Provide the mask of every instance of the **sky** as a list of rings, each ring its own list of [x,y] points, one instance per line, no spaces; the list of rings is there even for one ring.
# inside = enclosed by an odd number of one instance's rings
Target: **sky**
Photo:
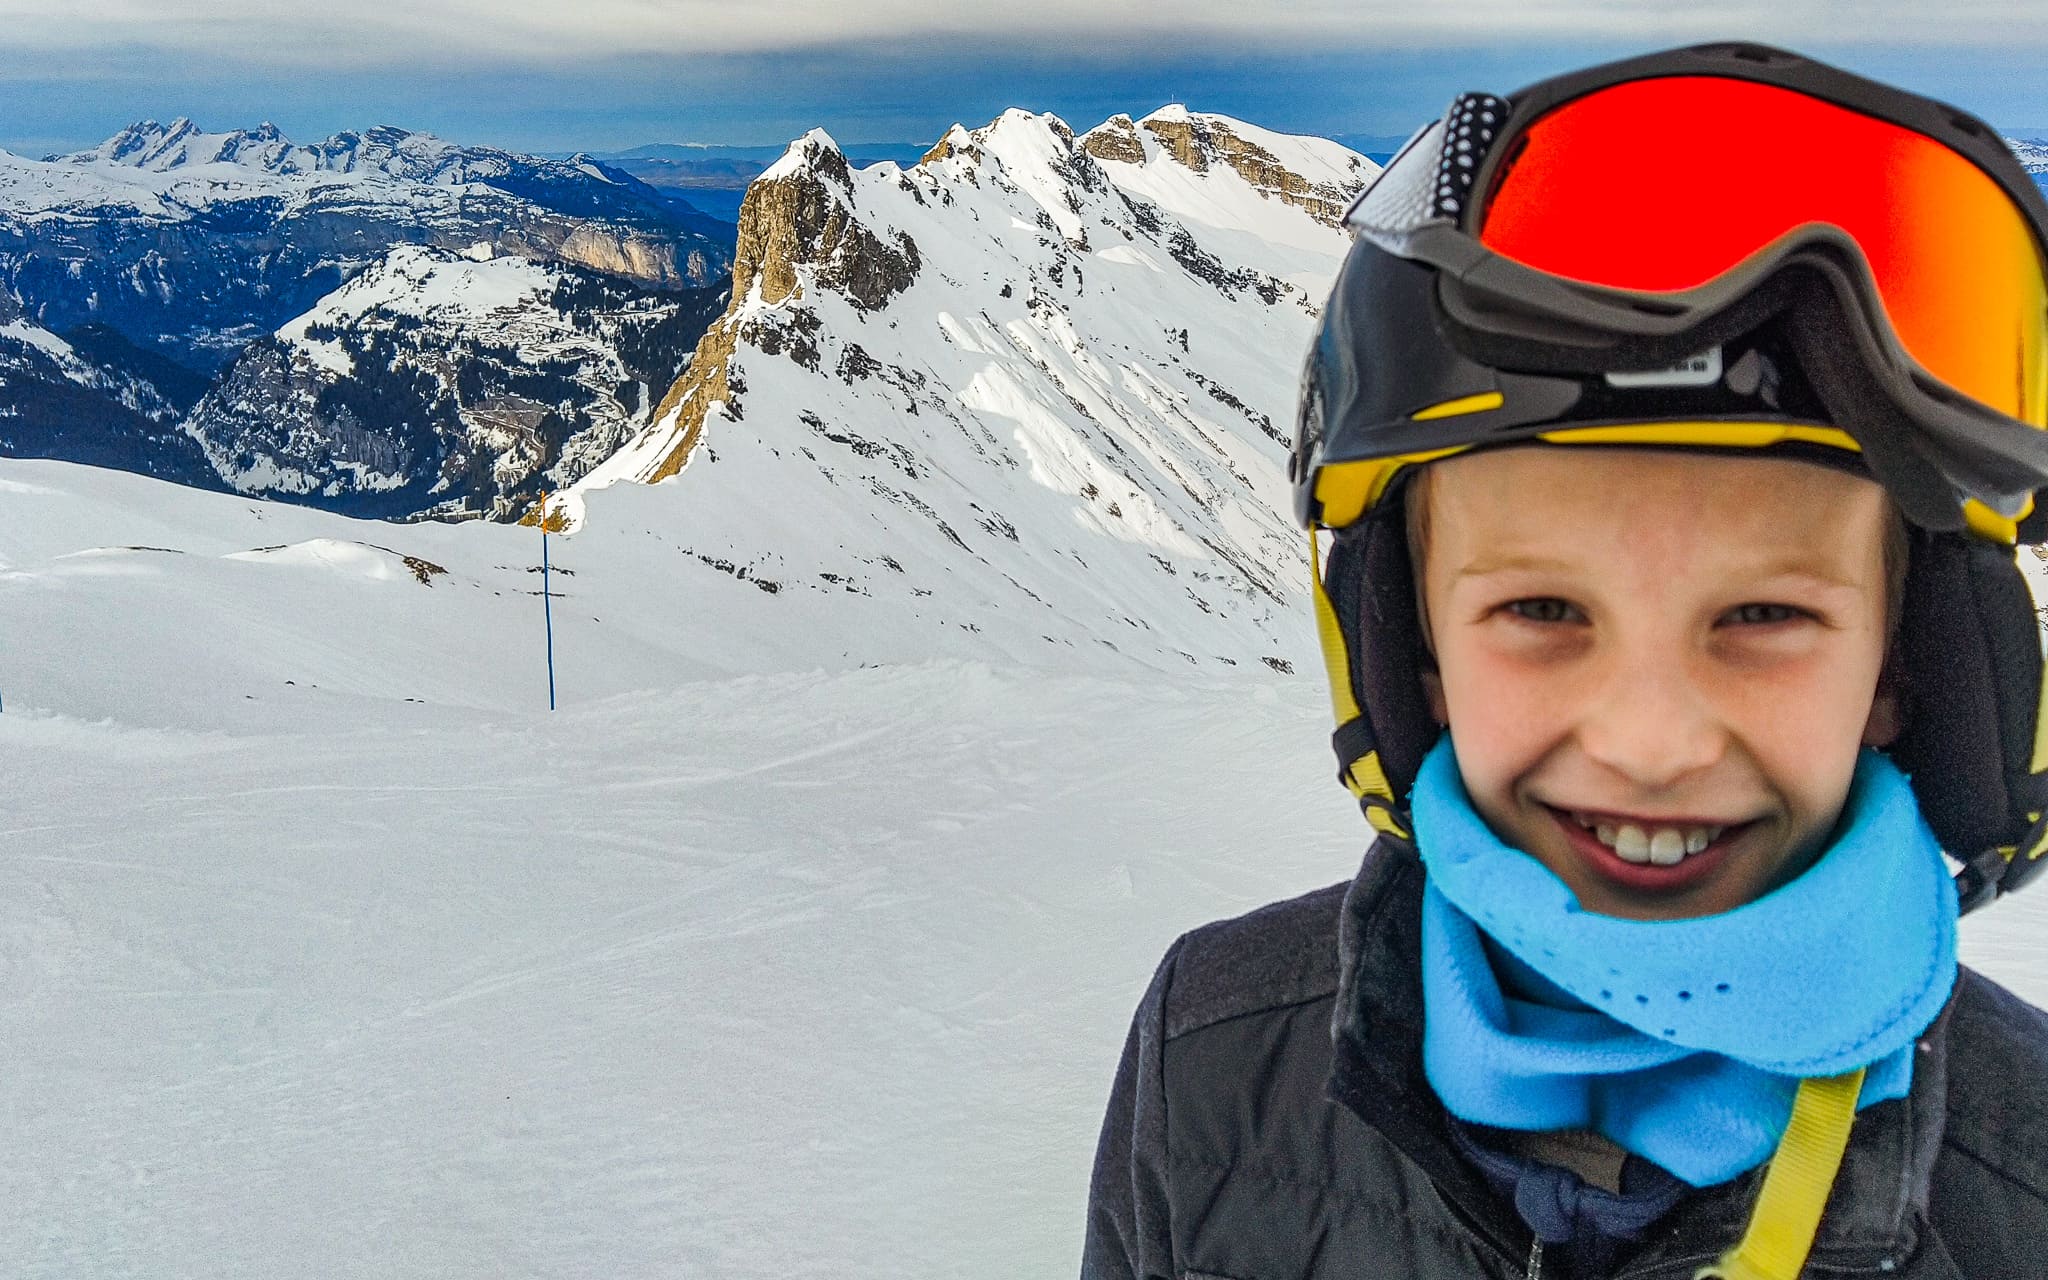
[[[1738,37],[1780,44],[1950,100],[2012,133],[2048,133],[2048,6],[1996,0],[1947,0],[1934,24],[1921,0],[1807,0],[1722,4],[1566,0],[1297,0],[1279,9],[1231,0],[1039,0],[1007,7],[928,0],[756,0],[743,6],[714,0],[366,0],[344,5],[250,0],[0,0],[0,147],[31,157],[91,146],[133,120],[187,116],[212,131],[272,122],[297,141],[382,123],[430,131],[455,140],[531,151],[616,150],[659,141],[775,145],[821,125],[842,142],[929,143],[955,121],[978,126],[1012,105],[1057,113],[1079,128],[1176,101],[1290,132],[1403,136],[1464,89],[1502,90],[1576,66],[1677,44]]]

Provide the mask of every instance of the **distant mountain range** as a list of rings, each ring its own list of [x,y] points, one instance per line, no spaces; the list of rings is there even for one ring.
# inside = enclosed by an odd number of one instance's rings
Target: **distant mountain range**
[[[722,304],[735,229],[599,160],[529,157],[384,126],[297,146],[271,126],[211,134],[184,119],[137,122],[91,150],[32,161],[0,151],[0,453],[90,461],[191,483],[316,503],[365,515],[503,515],[540,488],[567,484],[611,450],[678,373],[703,326]]]
[[[650,144],[622,151],[593,153],[596,158],[665,191],[676,193],[709,214],[736,221],[745,187],[783,153],[784,147],[734,146],[692,143]],[[906,168],[916,164],[928,148],[922,145],[882,143],[843,146],[842,152],[855,167],[887,161]],[[1329,139],[1377,162],[1384,162],[1406,140],[1404,135],[1342,134]],[[557,158],[568,159],[574,153],[557,153]]]
[[[223,481],[236,491],[315,504],[364,516],[516,517],[544,491],[563,488],[604,460],[645,420],[726,300],[722,288],[660,292],[579,266],[403,245],[266,338],[249,343],[187,415],[183,425]]]
[[[454,143],[392,127],[340,134],[312,146],[295,146],[271,127],[209,134],[182,120],[133,124],[92,150],[35,161],[0,152],[0,285],[15,294],[28,318],[57,332],[88,323],[105,324],[191,368],[211,372],[253,337],[289,320],[398,244],[417,243],[457,252],[483,242],[501,253],[570,263],[664,287],[704,286],[729,267],[730,228],[621,171],[585,157],[561,162]]]
[[[63,457],[365,516],[511,517],[607,464],[615,477],[652,449],[682,462],[675,440],[738,406],[749,344],[803,354],[814,309],[782,299],[764,311],[730,298],[722,273],[738,258],[748,294],[804,262],[832,262],[814,284],[876,314],[920,276],[921,243],[963,241],[1008,256],[1043,238],[1046,214],[1032,203],[1033,231],[1016,230],[1019,211],[956,196],[981,180],[959,158],[985,143],[1046,135],[1071,154],[1045,174],[1019,156],[986,172],[999,191],[1014,179],[1071,186],[1103,165],[1058,121],[1013,112],[983,131],[954,130],[934,148],[791,149],[654,146],[615,156],[530,157],[387,127],[297,145],[271,126],[211,133],[186,120],[137,123],[89,150],[37,160],[0,156],[0,453]],[[1336,216],[1373,167],[1345,149],[1175,110],[1097,131],[1226,203],[1117,194],[1101,225],[1138,235],[1200,291],[1308,312],[1330,265]],[[947,212],[915,241],[876,241],[869,213],[790,177],[819,167],[843,169],[847,191],[883,184],[892,202],[926,188]],[[1109,246],[1040,265],[1050,283],[1127,275],[1133,252]],[[1300,238],[1299,225],[1318,225],[1316,265],[1292,281],[1259,265],[1263,242]],[[1211,369],[1188,365],[1189,384],[1278,443],[1282,431]],[[1190,324],[1168,325],[1143,343],[1161,369],[1187,360]],[[741,224],[719,224],[688,194],[753,192]],[[1098,287],[1091,306],[1157,317],[1160,303],[1145,288],[1123,300]],[[1025,299],[989,276],[987,289],[969,289],[976,313],[1012,310]],[[861,382],[873,337],[845,344],[834,368]],[[724,313],[709,372],[693,378],[707,325]],[[1136,492],[1103,500],[1115,521],[1149,501]],[[870,441],[858,410],[830,437]],[[1167,468],[1191,476],[1212,464],[1182,460]],[[909,442],[896,455],[923,473]],[[1218,314],[1191,325],[1241,325]],[[902,489],[907,510],[930,501]],[[706,388],[733,392],[717,409]]]

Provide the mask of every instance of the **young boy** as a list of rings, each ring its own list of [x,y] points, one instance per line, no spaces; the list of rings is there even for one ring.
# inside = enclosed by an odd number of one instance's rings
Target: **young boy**
[[[2048,1068],[2048,1017],[1955,962],[1956,918],[2048,866],[2048,748],[2037,619],[2012,553],[2048,534],[2033,498],[2048,482],[2048,205],[1991,130],[1951,109],[1769,48],[1722,44],[1602,66],[1500,98],[1469,94],[1408,145],[1349,215],[1356,239],[1307,366],[1293,473],[1303,521],[1336,534],[1315,591],[1337,718],[1340,773],[1380,835],[1354,881],[1186,934],[1162,962],[1135,1020],[1099,1140],[1083,1276],[1258,1280],[1304,1277],[2048,1277],[2048,1124],[2028,1101]]]

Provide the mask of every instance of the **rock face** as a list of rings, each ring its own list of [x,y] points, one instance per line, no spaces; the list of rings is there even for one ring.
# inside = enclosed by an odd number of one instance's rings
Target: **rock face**
[[[1293,665],[1309,658],[1303,553],[1281,472],[1298,368],[1320,302],[1347,246],[1334,215],[1377,170],[1346,148],[1175,109],[1138,123],[1121,116],[1080,137],[1057,118],[1012,111],[981,129],[952,128],[916,165],[855,167],[822,131],[798,140],[746,193],[729,304],[642,432],[553,506],[570,523],[622,510],[737,582],[786,600],[793,625],[858,628],[911,615],[939,639],[916,654],[1006,652],[1024,659],[1049,647],[1200,669]],[[671,482],[623,509],[605,488],[625,481]]]
[[[814,268],[822,286],[833,288],[866,310],[878,309],[913,282],[918,266],[917,247],[901,232],[888,244],[859,221],[849,163],[830,138],[819,130],[794,143],[789,157],[751,184],[742,205],[740,231],[734,253],[734,280],[756,286],[764,303],[779,303],[796,289],[799,266]]]
[[[1083,149],[1098,159],[1140,165],[1146,161],[1146,151],[1130,115],[1118,114],[1087,134],[1083,143]]]
[[[1175,160],[1197,173],[1206,173],[1213,164],[1227,166],[1263,195],[1302,208],[1318,221],[1335,228],[1366,177],[1378,170],[1363,157],[1356,157],[1342,177],[1313,179],[1290,167],[1268,147],[1278,136],[1223,117],[1194,115],[1179,107],[1167,107],[1146,118],[1143,126]],[[1123,153],[1103,157],[1130,162],[1129,143],[1143,148],[1131,127],[1128,144],[1116,140]],[[1128,126],[1128,117],[1116,118]]]
[[[603,460],[646,419],[653,400],[687,362],[690,348],[725,298],[722,290],[655,291],[560,263],[548,268],[519,258],[464,257],[409,245],[399,249],[269,337],[248,344],[190,415],[185,427],[222,479],[236,491],[370,516],[515,517],[543,491],[563,488]]]
[[[729,267],[724,226],[622,172],[583,157],[559,162],[452,143],[388,126],[296,147],[271,127],[209,135],[183,120],[133,125],[91,151],[36,162],[0,153],[0,281],[37,323],[58,333],[83,324],[103,324],[196,370],[212,371],[250,341],[299,314],[399,244],[416,244],[458,252],[483,243],[497,253],[585,266],[657,287],[703,287]]]

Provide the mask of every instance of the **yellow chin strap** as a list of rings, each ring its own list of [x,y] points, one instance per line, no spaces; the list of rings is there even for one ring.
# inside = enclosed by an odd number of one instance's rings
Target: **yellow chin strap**
[[[1802,1080],[1786,1132],[1768,1167],[1755,1208],[1742,1240],[1719,1260],[1695,1272],[1694,1280],[1797,1280],[1813,1245],[1821,1219],[1846,1150],[1865,1073],[1861,1068],[1842,1075]]]

